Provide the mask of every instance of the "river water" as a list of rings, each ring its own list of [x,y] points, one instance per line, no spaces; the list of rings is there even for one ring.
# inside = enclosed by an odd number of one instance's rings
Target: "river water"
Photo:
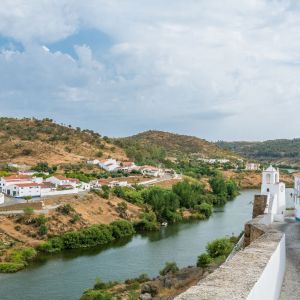
[[[234,234],[238,235],[243,229],[244,223],[251,218],[253,197],[260,191],[254,190],[245,190],[236,199],[226,204],[224,208],[217,210],[209,220],[192,222],[169,226],[160,231],[142,236],[138,234],[129,240],[119,242],[104,248],[74,251],[67,251],[58,255],[47,257],[33,264],[25,270],[14,274],[0,274],[0,300],[70,300],[79,299],[84,289],[91,287],[97,277],[105,281],[110,280],[124,280],[145,273],[152,277],[157,275],[167,261],[175,261],[181,267],[196,264],[197,256],[203,252],[207,243],[214,239]]]

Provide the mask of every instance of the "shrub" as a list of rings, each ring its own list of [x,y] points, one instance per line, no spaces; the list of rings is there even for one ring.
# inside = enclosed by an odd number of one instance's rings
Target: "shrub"
[[[109,293],[105,291],[101,290],[96,290],[90,289],[86,291],[85,291],[80,300],[112,300],[113,298],[112,294]]]
[[[213,209],[212,205],[211,205],[207,203],[201,203],[200,205],[196,205],[195,208],[196,211],[204,215],[205,215],[206,218],[209,218],[211,215],[213,211]]]
[[[69,215],[71,212],[75,211],[73,207],[69,204],[65,204],[63,205],[58,207],[57,210],[59,212],[65,215]]]
[[[34,221],[38,226],[43,225],[47,222],[47,218],[43,215],[40,215],[34,219]]]
[[[228,256],[231,252],[233,248],[234,244],[227,238],[220,238],[222,239],[217,239],[209,243],[208,244],[206,248],[207,249],[207,253],[211,256],[209,257],[215,258],[221,256]]]
[[[199,267],[206,267],[213,261],[209,254],[205,253],[201,254],[203,255],[198,256],[197,265]]]
[[[76,214],[70,219],[70,223],[74,224],[78,221],[79,221],[81,217],[80,214]]]
[[[25,266],[24,264],[20,263],[3,262],[0,262],[0,272],[3,273],[13,273],[18,271],[24,268]]]
[[[165,266],[162,270],[161,269],[159,273],[163,276],[168,274],[169,273],[173,273],[173,274],[177,272],[179,269],[176,263],[174,262],[166,262]]]
[[[48,228],[45,224],[41,224],[38,229],[38,234],[42,236],[46,234],[47,234],[48,230]]]
[[[34,209],[31,207],[27,207],[23,209],[24,215],[26,216],[30,216],[34,213]]]
[[[125,220],[119,220],[111,223],[110,226],[112,230],[112,236],[117,239],[119,238],[131,236],[135,233],[133,226],[131,223]]]

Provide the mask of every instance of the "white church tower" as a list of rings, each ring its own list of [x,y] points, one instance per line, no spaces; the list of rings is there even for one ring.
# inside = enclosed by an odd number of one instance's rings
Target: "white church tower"
[[[271,214],[271,220],[278,221],[284,221],[284,216],[286,205],[285,184],[280,181],[280,177],[279,170],[271,166],[265,170],[263,170],[262,176],[261,195],[268,195],[268,213]]]

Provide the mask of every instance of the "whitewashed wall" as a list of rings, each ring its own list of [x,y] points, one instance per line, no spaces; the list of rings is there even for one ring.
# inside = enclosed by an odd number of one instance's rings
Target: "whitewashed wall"
[[[279,300],[280,293],[285,271],[286,255],[285,238],[284,234],[277,248],[271,257],[269,261],[259,279],[252,289],[246,300],[256,300],[260,299],[267,300]]]

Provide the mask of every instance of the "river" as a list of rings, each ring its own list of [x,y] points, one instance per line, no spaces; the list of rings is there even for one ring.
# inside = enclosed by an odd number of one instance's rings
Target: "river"
[[[105,281],[110,280],[122,280],[140,275],[142,273],[146,273],[150,276],[156,276],[167,261],[175,261],[181,267],[196,264],[197,256],[203,252],[207,243],[211,240],[233,234],[238,235],[243,229],[244,223],[251,218],[253,197],[260,191],[254,190],[245,190],[234,200],[226,204],[224,208],[216,210],[209,220],[192,222],[169,226],[160,231],[142,236],[138,234],[129,240],[116,243],[105,248],[74,251],[66,251],[57,255],[43,258],[33,264],[27,269],[14,274],[0,274],[0,300],[70,300],[79,299],[84,289],[92,287],[97,277]]]

